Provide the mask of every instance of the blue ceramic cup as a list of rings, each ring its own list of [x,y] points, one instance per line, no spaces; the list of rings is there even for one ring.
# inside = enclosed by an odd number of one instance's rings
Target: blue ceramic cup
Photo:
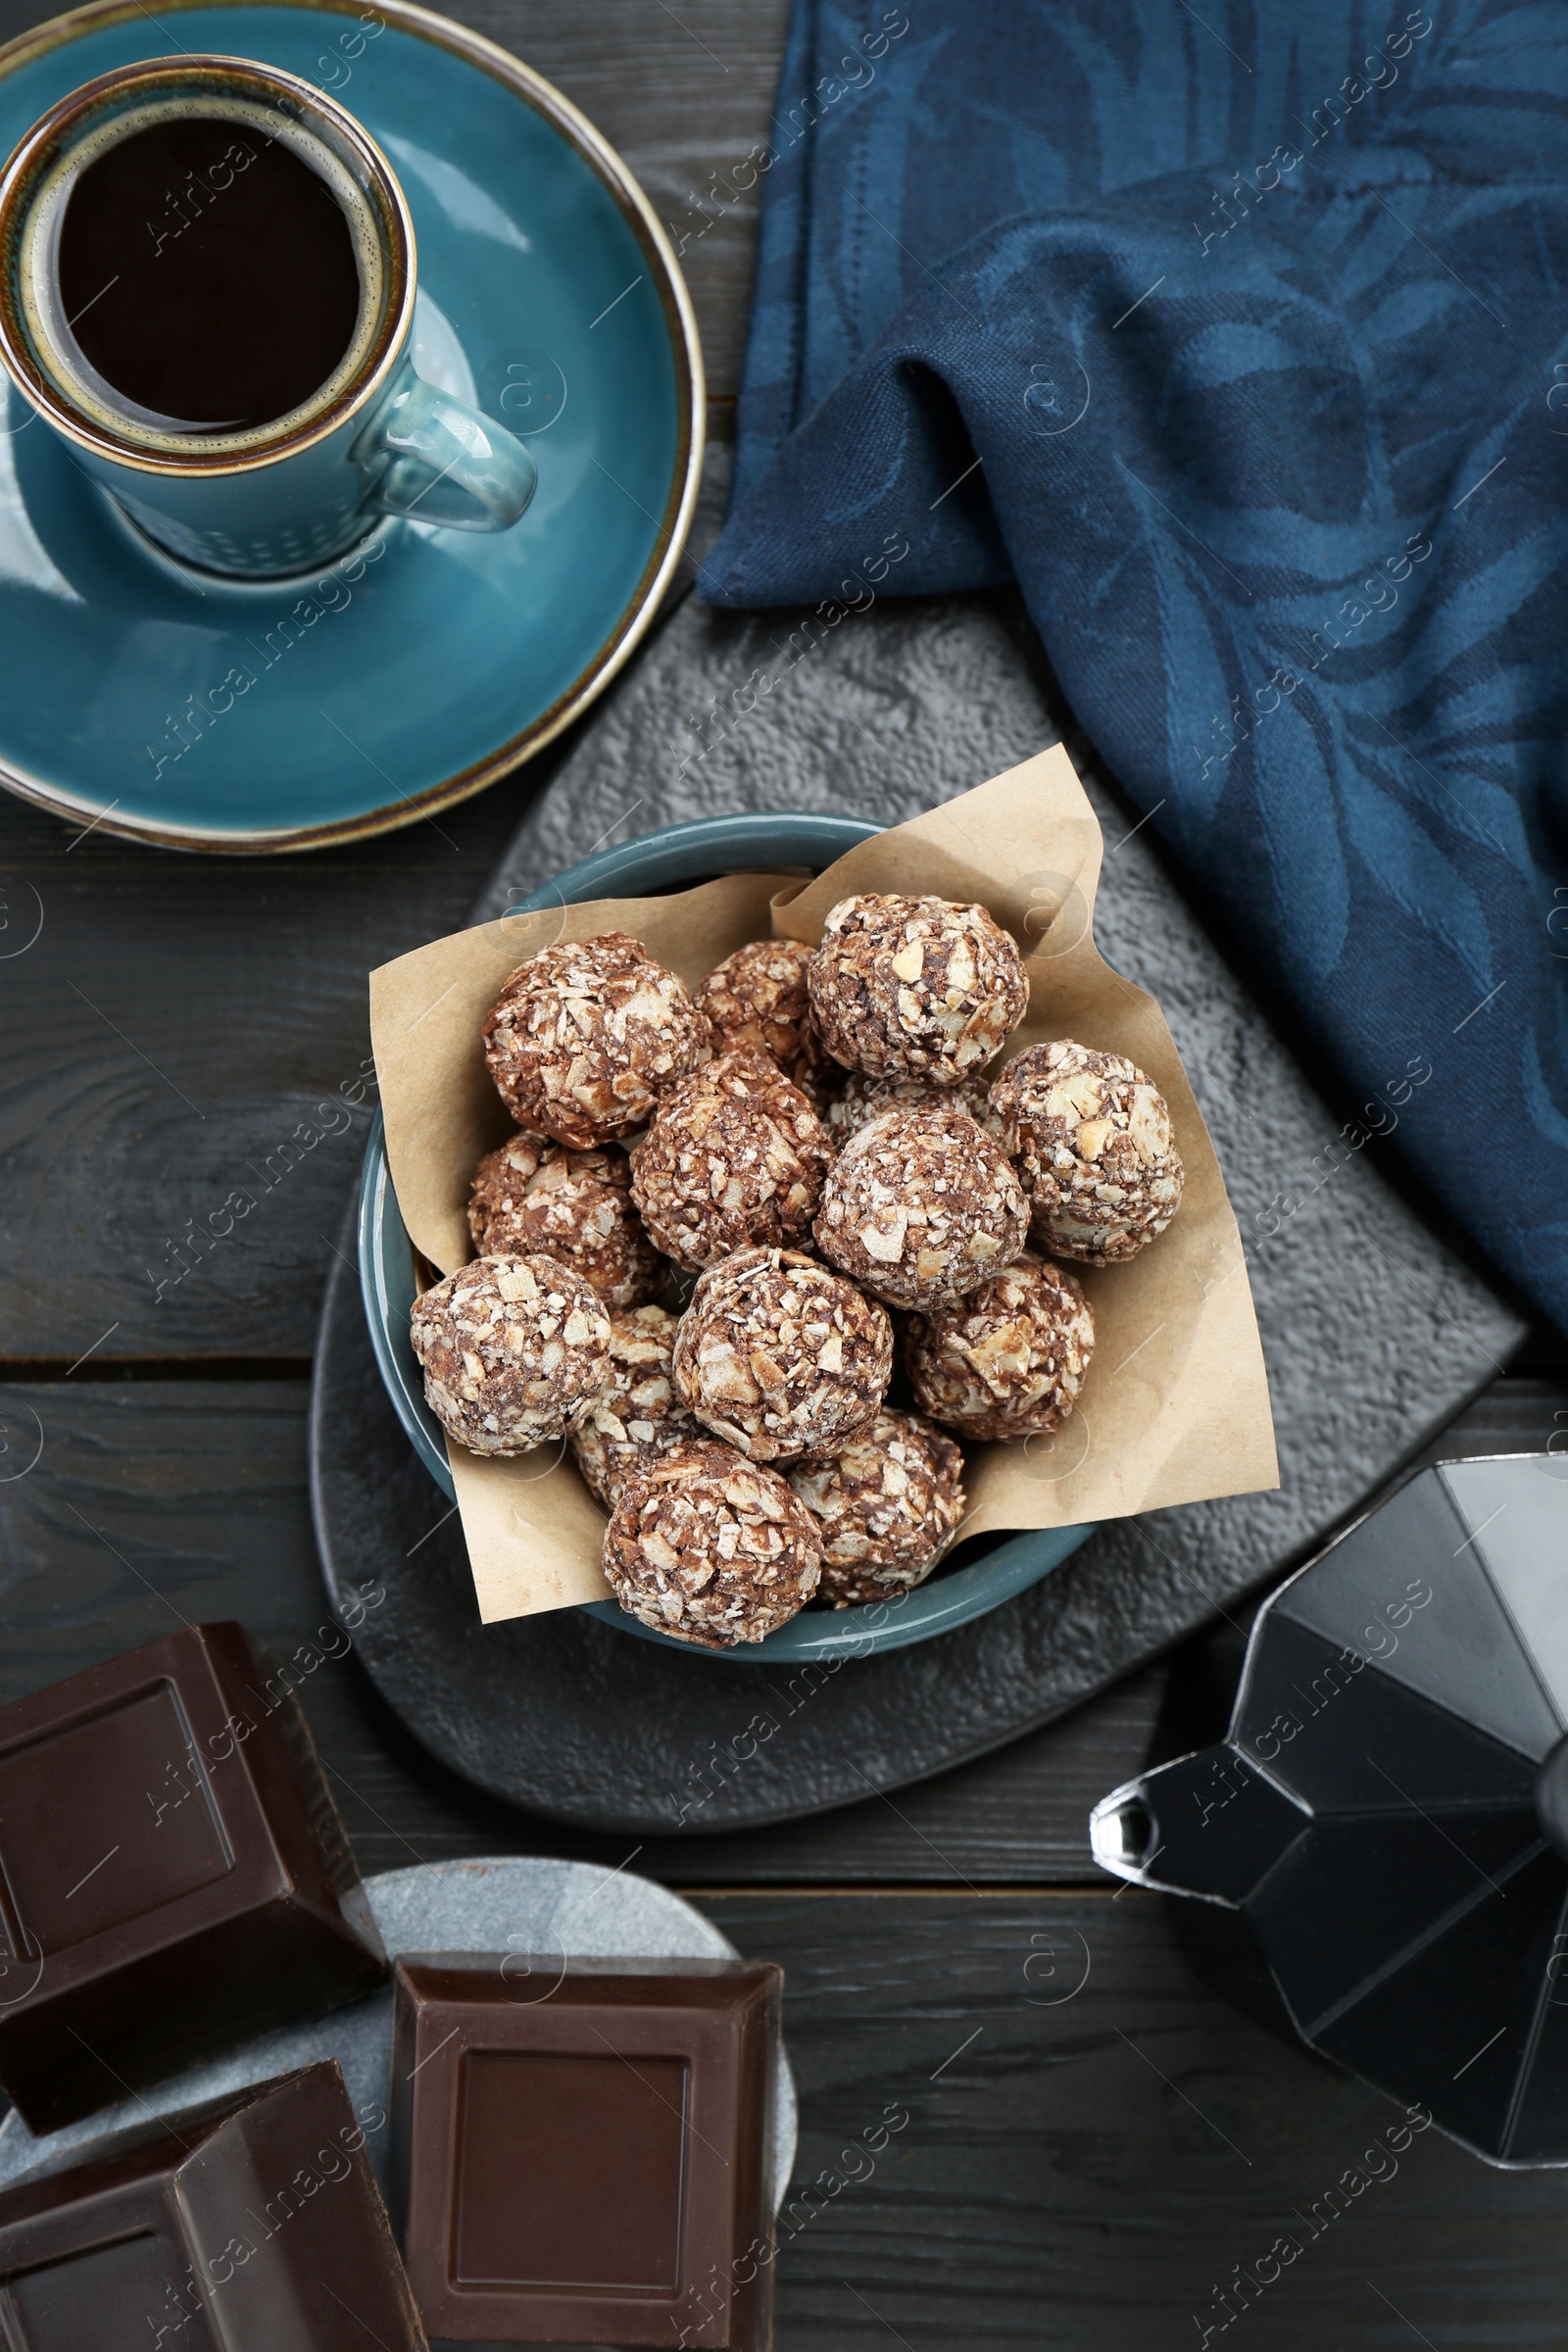
[[[508,528],[525,510],[537,481],[531,455],[503,427],[419,378],[409,358],[417,270],[414,228],[401,188],[379,149],[344,108],[296,77],[242,59],[189,55],[109,73],[61,100],[24,135],[0,175],[0,360],[26,400],[67,442],[74,460],[149,538],[180,561],[237,578],[270,578],[312,567],[356,546],[385,514],[486,532]],[[96,370],[77,341],[59,287],[58,253],[63,216],[79,175],[118,142],[164,123],[205,119],[237,132],[210,173],[196,202],[220,200],[225,173],[244,170],[255,139],[283,142],[327,184],[349,226],[359,280],[358,314],[346,350],[324,382],[289,413],[240,429],[201,428],[138,406]]]

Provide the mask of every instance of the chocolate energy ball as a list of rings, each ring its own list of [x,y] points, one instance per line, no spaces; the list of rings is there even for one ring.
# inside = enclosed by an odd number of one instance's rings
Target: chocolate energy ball
[[[918,1076],[948,1087],[992,1059],[1027,1008],[1029,990],[1017,946],[981,905],[956,905],[937,898],[858,895],[840,902],[830,912],[809,969],[810,1003],[828,1051],[846,1066],[874,1076]]]
[[[611,1381],[571,1436],[571,1447],[578,1467],[592,1493],[607,1509],[612,1508],[625,1477],[705,1436],[674,1392],[670,1366],[677,1318],[661,1306],[651,1304],[612,1318]]]
[[[955,1539],[965,1510],[961,1449],[928,1419],[885,1407],[836,1460],[800,1462],[789,1473],[790,1484],[817,1520],[824,1554],[817,1599],[842,1608],[913,1589],[925,1580]]]
[[[822,1550],[815,1521],[782,1477],[720,1445],[707,1444],[678,1450],[628,1479],[622,1487],[606,1531],[603,1559],[606,1576],[621,1606],[646,1626],[717,1650],[760,1641],[795,1616],[818,1588]]]
[[[411,1342],[423,1370],[426,1400],[448,1433],[470,1451],[490,1455],[520,1454],[575,1426],[612,1380],[611,1320],[603,1302],[580,1271],[545,1254],[482,1257],[459,1269],[416,1298],[411,1316]]]
[[[884,1309],[850,1283],[799,1250],[753,1247],[713,1268],[700,1280],[676,1335],[672,1370],[677,1393],[701,1422],[754,1460],[791,1459],[806,1453],[834,1454],[875,1417],[893,1368],[892,1326]]]
[[[1001,1140],[1001,1128],[989,1109],[987,1085],[982,1077],[962,1079],[953,1086],[939,1087],[928,1079],[891,1076],[871,1077],[862,1072],[850,1072],[840,1094],[828,1103],[822,1114],[840,1148],[873,1118],[890,1109],[924,1109],[947,1106],[963,1111]]]
[[[842,1076],[839,1065],[829,1056],[810,1011],[808,979],[811,952],[798,942],[783,939],[753,942],[736,950],[706,979],[695,1001],[711,1024],[716,1053],[739,1048],[765,1053],[819,1109]]]
[[[941,1107],[886,1110],[858,1131],[844,1147],[828,1178],[813,1232],[825,1258],[881,1298],[906,1308],[941,1305],[967,1292],[1021,1253],[1028,1236],[1028,1203],[1017,1176],[996,1139],[963,1111]]]
[[[830,1135],[806,1096],[763,1054],[745,1049],[723,1053],[672,1088],[631,1156],[633,1197],[655,1245],[687,1269],[703,1269],[751,1245],[785,1243],[807,1235],[834,1151]]]
[[[1031,1047],[1008,1063],[990,1090],[990,1104],[1031,1198],[1034,1239],[1043,1250],[1094,1264],[1131,1259],[1168,1225],[1182,1198],[1184,1173],[1166,1102],[1146,1074],[1124,1057],[1064,1041]]]
[[[677,976],[653,960],[642,944],[618,931],[583,942],[564,943],[541,951],[512,974],[484,1025],[486,1061],[497,1088],[518,1125],[579,1150],[618,1139],[646,1125],[663,1089],[694,1067],[709,1045],[710,1029]]]
[[[578,1268],[610,1308],[632,1308],[661,1292],[669,1270],[647,1237],[630,1197],[630,1164],[624,1152],[613,1146],[577,1151],[520,1132],[481,1159],[473,1179],[467,1222],[480,1255],[545,1253]]]
[[[1054,1431],[1072,1410],[1087,1372],[1094,1345],[1093,1317],[1080,1284],[1070,1272],[1027,1253],[957,1303],[927,1315],[910,1317],[906,1334],[906,1363],[921,1409],[967,1439],[1014,1442]]]

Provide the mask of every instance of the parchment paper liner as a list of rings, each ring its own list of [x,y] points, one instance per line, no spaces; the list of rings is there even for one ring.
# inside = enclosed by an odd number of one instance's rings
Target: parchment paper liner
[[[482,1021],[512,970],[546,944],[624,929],[694,989],[734,947],[770,933],[815,944],[828,908],[854,891],[887,891],[983,903],[1017,939],[1029,962],[1031,1005],[1003,1057],[1054,1036],[1124,1054],[1154,1079],[1168,1100],[1187,1175],[1183,1204],[1168,1231],[1130,1264],[1080,1273],[1095,1311],[1097,1349],[1079,1407],[1053,1440],[968,1449],[966,1536],[1080,1523],[1278,1485],[1266,1377],[1239,1234],[1210,1141],[1158,1004],[1109,968],[1094,944],[1092,920],[1102,848],[1099,825],[1065,752],[1058,745],[922,817],[869,838],[809,883],[751,873],[722,878],[672,896],[581,904],[495,921],[416,950],[370,975],[371,1027],[390,1166],[401,1212],[416,1249],[445,1273],[472,1255],[466,1213],[472,1168],[511,1129],[482,1058]],[[482,1620],[489,1622],[608,1597],[599,1556],[604,1520],[563,1445],[508,1461],[448,1447]]]

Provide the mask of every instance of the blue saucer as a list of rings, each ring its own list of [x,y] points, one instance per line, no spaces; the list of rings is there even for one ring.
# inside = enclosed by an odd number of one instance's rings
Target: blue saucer
[[[701,355],[688,296],[653,213],[622,163],[560,93],[481,36],[399,0],[365,5],[138,5],[103,0],[0,48],[0,157],[64,93],[111,68],[189,49],[248,57],[306,77],[346,105],[380,143],[402,183],[416,223],[420,290],[415,356],[421,372],[527,437],[540,473],[534,504],[513,530],[492,536],[392,521],[353,557],[291,581],[234,586],[163,558],[118,514],[13,389],[0,378],[0,636],[12,688],[0,702],[0,784],[81,823],[185,848],[255,851],[315,846],[412,822],[488,784],[565,727],[612,676],[647,625],[679,555],[695,497],[705,418]]]
[[[723,1652],[725,1663],[767,1666],[776,1662],[856,1658],[919,1643],[988,1613],[1034,1585],[1087,1540],[1092,1523],[988,1539],[980,1556],[964,1558],[964,1547],[914,1591],[886,1601],[837,1610],[807,1610],[759,1643]],[[819,870],[879,828],[853,817],[784,812],[735,814],[671,825],[599,853],[565,872],[509,911],[519,912],[593,899],[647,896],[728,872],[808,866]],[[450,1498],[456,1496],[443,1433],[424,1398],[422,1376],[410,1342],[409,1320],[416,1290],[414,1250],[393,1191],[379,1111],[368,1140],[359,1195],[358,1251],[363,1299],[376,1367],[404,1432],[432,1479]],[[612,1599],[583,1604],[589,1613],[622,1632],[696,1660],[714,1654],[639,1624]]]

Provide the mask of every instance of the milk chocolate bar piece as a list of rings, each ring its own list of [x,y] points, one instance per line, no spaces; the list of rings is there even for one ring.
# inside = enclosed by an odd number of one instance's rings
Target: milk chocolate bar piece
[[[570,2343],[681,2346],[762,2352],[771,2344],[772,2224],[768,2185],[782,1973],[772,1965],[630,1959],[571,1962],[503,1955],[411,1955],[397,1962],[392,2085],[393,2193],[412,2286],[433,2345]]]
[[[330,2060],[106,2140],[85,2161],[29,2178],[0,2195],[0,2342],[11,2352],[359,2352],[378,2342],[385,2352],[424,2352],[425,2341],[364,2145],[366,2131],[385,2117],[357,2122],[338,2065]]]
[[[46,2132],[270,2028],[357,1998],[386,1976],[385,1956],[303,1715],[284,1671],[264,1658],[237,1623],[190,1627],[0,1709],[0,2082],[34,2133]]]

